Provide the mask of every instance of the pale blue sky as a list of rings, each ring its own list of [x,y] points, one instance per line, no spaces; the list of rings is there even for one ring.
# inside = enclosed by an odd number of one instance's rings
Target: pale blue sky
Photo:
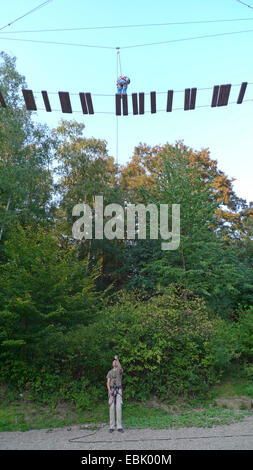
[[[161,112],[152,115],[147,111],[144,116],[119,117],[119,163],[125,163],[131,157],[135,145],[141,142],[153,145],[184,140],[185,144],[197,150],[209,147],[212,158],[217,160],[219,168],[230,177],[235,177],[234,188],[238,196],[253,201],[252,174],[253,63],[252,58],[253,34],[253,11],[234,0],[139,0],[117,1],[53,0],[51,3],[0,32],[0,49],[17,58],[17,68],[26,78],[28,87],[35,91],[45,90],[49,92],[68,91],[72,93],[87,92],[114,95],[117,71],[116,46],[121,47],[122,72],[131,78],[129,92],[165,92],[169,89],[175,89],[174,108],[184,108],[184,88],[198,87],[196,106],[210,105],[213,85],[230,83],[238,86],[244,81],[252,82],[247,89],[243,105],[232,104],[237,98],[240,87],[233,85],[228,106],[221,108],[201,107],[191,111],[175,110],[171,113]],[[78,97],[72,97],[73,109],[80,111],[69,115],[58,112],[48,113],[40,110],[35,118],[55,128],[61,119],[75,119],[86,124],[85,136],[105,139],[108,143],[109,154],[116,156],[116,115],[96,113],[92,116],[83,116]],[[26,30],[178,22],[224,19],[241,19],[234,22],[162,26],[156,27],[29,33],[14,33]],[[0,28],[40,4],[43,0],[10,0],[1,4]],[[124,46],[230,32],[252,30],[245,33],[192,40],[152,46],[123,49]],[[66,46],[14,41],[10,38],[31,39],[115,47],[115,49],[106,49]],[[114,97],[93,96],[95,112],[102,111],[114,112]],[[158,99],[158,109],[166,109],[166,94],[159,94]],[[50,95],[53,108],[60,109],[58,95]],[[36,94],[38,106],[43,108],[40,96]],[[247,0],[248,4],[253,6],[253,0]],[[201,92],[200,88],[210,88]],[[146,110],[150,109],[147,101]]]

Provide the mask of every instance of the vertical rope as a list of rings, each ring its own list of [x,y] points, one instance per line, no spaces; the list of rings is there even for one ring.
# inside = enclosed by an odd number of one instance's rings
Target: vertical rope
[[[117,175],[118,173],[118,116],[116,116],[116,155],[117,171]],[[119,76],[119,48],[116,48],[117,54],[117,76],[116,80],[118,80]]]
[[[122,76],[121,60],[120,57],[120,50],[118,53],[119,64],[120,70],[120,75]]]
[[[116,185],[119,184],[119,163],[118,159],[119,143],[119,134],[118,121],[118,117],[116,114],[116,162],[117,166],[116,181]],[[118,48],[116,48],[117,54],[117,75],[116,80],[118,80],[119,76],[119,69],[120,59],[119,55],[120,53],[120,49]],[[115,263],[115,270],[117,274],[118,271],[118,257],[117,252],[116,250]],[[118,276],[116,273],[116,278],[116,280]],[[114,314],[114,321],[116,320]],[[117,240],[116,242],[116,247],[117,245]],[[121,70],[121,65],[120,68]]]

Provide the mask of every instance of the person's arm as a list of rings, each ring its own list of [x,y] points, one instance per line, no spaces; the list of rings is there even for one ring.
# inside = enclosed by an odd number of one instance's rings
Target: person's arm
[[[117,361],[117,365],[121,373],[123,372],[123,370],[119,361],[118,356],[115,356],[115,360]]]
[[[107,384],[108,396],[109,398],[111,394],[110,385],[110,377],[107,378]]]

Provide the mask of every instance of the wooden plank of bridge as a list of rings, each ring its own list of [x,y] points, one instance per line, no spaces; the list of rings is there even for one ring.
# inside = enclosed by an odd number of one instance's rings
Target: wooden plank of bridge
[[[128,115],[128,99],[127,94],[123,94],[122,96],[123,108],[123,113],[124,117],[126,115]]]
[[[70,96],[68,92],[58,92],[60,100],[60,102],[63,114],[64,113],[72,113],[72,109],[70,100]]]
[[[190,108],[190,95],[191,91],[190,88],[186,88],[188,89],[185,89],[184,102],[184,110],[189,110]]]
[[[167,112],[171,112],[172,111],[173,95],[173,90],[168,90],[167,99],[167,106],[166,110]]]
[[[41,91],[45,107],[45,108],[47,112],[51,112],[52,111],[51,106],[49,100],[47,91]]]
[[[119,116],[121,115],[121,94],[117,93],[116,95],[115,93],[115,99],[116,111],[116,115]]]
[[[151,113],[156,113],[156,92],[152,91],[154,92],[150,92],[151,108]]]
[[[87,106],[88,106],[88,110],[89,114],[94,114],[93,101],[92,103],[91,93],[87,93],[85,94],[86,98]]]
[[[249,82],[242,82],[238,98],[237,103],[237,104],[241,104],[243,101],[243,100],[245,93],[248,83]]]
[[[196,109],[195,108],[196,100],[197,88],[193,88],[191,89],[190,104],[190,110]]]
[[[217,105],[218,97],[219,93],[219,89],[220,89],[219,85],[217,85],[213,87],[213,94],[212,98],[211,107],[216,107]]]
[[[22,89],[22,91],[26,106],[27,110],[34,111],[38,110],[37,109],[37,108],[34,97],[32,90],[30,90]]]
[[[145,97],[144,99],[145,96],[143,92],[142,92],[140,93],[139,94],[139,114],[144,114],[144,101]]]
[[[221,85],[220,88],[218,101],[217,106],[226,106],[228,103],[231,87],[231,84],[227,84],[225,85]]]
[[[88,110],[85,96],[85,93],[81,92],[80,91],[79,95],[82,108],[83,114],[88,114]]]
[[[138,114],[138,106],[137,93],[132,93],[132,100],[133,110],[133,114],[136,115]]]

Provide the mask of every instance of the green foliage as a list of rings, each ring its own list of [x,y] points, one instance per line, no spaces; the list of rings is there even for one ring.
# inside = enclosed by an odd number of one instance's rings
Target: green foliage
[[[65,334],[77,328],[95,320],[99,300],[94,291],[94,277],[86,275],[86,261],[76,262],[77,256],[76,247],[70,244],[68,249],[62,250],[55,234],[44,229],[37,229],[17,227],[16,231],[5,244],[6,262],[0,266],[0,321],[1,331],[0,335],[1,347],[0,355],[5,361],[18,359],[26,361],[31,364],[47,364],[47,367],[53,367],[64,360],[67,344]]]
[[[239,313],[238,320],[235,325],[237,340],[237,353],[242,361],[252,363],[253,359],[253,307],[250,308],[245,310],[241,309]],[[252,367],[251,370],[252,378],[253,376]]]
[[[85,427],[80,426],[81,431],[86,435],[100,427],[98,423],[105,422],[108,418],[108,404],[98,405],[90,410],[79,410],[70,405],[60,404],[56,407],[50,407],[45,404],[40,404],[29,401],[17,401],[7,404],[0,404],[0,431],[25,431],[33,429],[43,429],[47,428],[48,433],[50,429],[84,423]],[[172,409],[169,413],[161,409],[152,408],[143,403],[124,403],[124,428],[140,429],[147,428],[155,429],[176,428],[188,426],[209,427],[236,422],[243,419],[251,413],[249,412],[207,407],[203,409],[175,413]]]
[[[213,359],[214,367],[226,374],[231,372],[234,365],[238,365],[241,375],[249,380],[253,379],[252,360],[253,356],[252,352],[253,340],[253,315],[252,308],[245,310],[241,309],[238,315],[237,321],[233,322],[226,320],[216,320],[216,332],[208,347],[210,355]]]
[[[144,399],[154,393],[161,398],[206,395],[211,385],[217,382],[235,363],[240,366],[246,380],[252,381],[253,331],[252,206],[237,197],[232,189],[232,183],[217,166],[206,151],[196,153],[179,143],[155,148],[137,146],[132,161],[124,167],[118,168],[113,157],[108,154],[105,140],[84,137],[84,124],[73,121],[61,121],[57,129],[50,131],[46,126],[35,124],[23,104],[21,89],[27,87],[25,80],[17,71],[15,59],[0,53],[0,89],[9,107],[0,112],[0,380],[8,384],[10,393],[25,393],[46,403],[66,399],[81,410],[91,409],[94,403],[106,396],[106,376],[115,353],[120,357],[124,371],[125,398]],[[123,207],[125,203],[162,204],[180,204],[181,240],[179,250],[161,251],[161,240],[73,240],[71,229],[74,221],[72,210],[77,203],[88,203],[94,211],[94,195],[103,195],[104,204],[117,203]],[[53,182],[54,172],[49,168],[53,160],[58,174],[57,184]],[[147,233],[150,234],[150,220],[147,216]],[[168,225],[170,231],[172,219],[169,210]]]
[[[0,116],[0,238],[8,238],[8,233],[16,223],[43,224],[47,223],[51,216],[51,200],[53,184],[52,176],[49,170],[49,165],[52,159],[53,139],[48,128],[39,124],[35,125],[32,121],[31,114],[24,108],[20,90],[27,87],[23,77],[16,71],[15,60],[4,53],[0,53],[0,87],[9,108],[2,109]]]
[[[126,396],[142,399],[152,393],[167,398],[174,394],[191,395],[207,391],[208,387],[216,378],[212,361],[207,354],[207,347],[215,331],[213,323],[209,320],[205,305],[201,300],[193,296],[187,290],[181,291],[171,288],[165,293],[146,299],[141,299],[139,292],[127,293],[122,292],[116,301],[105,309],[100,325],[104,336],[103,349],[106,353],[111,351],[111,357],[116,352],[122,359],[123,367],[125,371],[124,379]]]
[[[125,262],[123,269],[128,275],[128,287],[143,287],[155,291],[159,288],[166,288],[171,284],[176,284],[188,289],[205,300],[208,304],[209,308],[223,318],[228,317],[233,313],[241,302],[249,306],[253,301],[253,272],[248,263],[243,260],[243,252],[236,243],[228,243],[226,238],[222,238],[219,217],[216,211],[219,205],[212,186],[214,178],[211,173],[204,179],[198,163],[189,163],[188,152],[179,146],[165,145],[159,155],[161,159],[159,169],[153,171],[154,181],[152,185],[147,185],[136,189],[135,197],[138,202],[170,205],[168,223],[170,230],[172,216],[171,204],[180,204],[180,247],[174,251],[161,251],[160,245],[161,241],[137,240],[126,247],[124,255]]]

